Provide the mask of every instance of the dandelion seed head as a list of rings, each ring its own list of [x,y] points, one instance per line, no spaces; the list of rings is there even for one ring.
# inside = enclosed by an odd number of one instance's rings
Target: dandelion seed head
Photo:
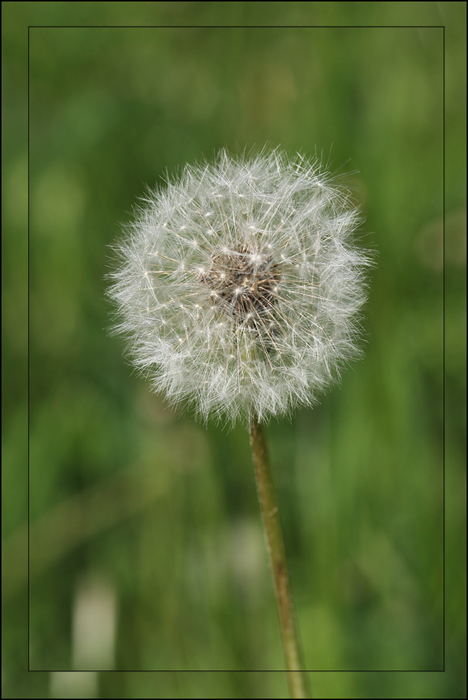
[[[178,180],[170,182],[166,188],[151,192],[137,212],[124,241],[116,247],[120,260],[109,291],[120,319],[115,329],[128,337],[131,360],[150,380],[155,391],[162,392],[172,403],[190,401],[201,418],[264,419],[289,413],[295,406],[315,404],[318,395],[339,376],[342,365],[358,354],[359,311],[365,300],[364,271],[370,259],[352,244],[352,235],[360,219],[357,210],[317,163],[300,158],[294,162],[278,150],[254,157],[232,157],[222,150],[213,164],[186,166]]]

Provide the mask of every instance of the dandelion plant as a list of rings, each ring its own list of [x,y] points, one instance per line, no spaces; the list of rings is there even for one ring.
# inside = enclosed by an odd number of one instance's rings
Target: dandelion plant
[[[222,150],[213,164],[186,166],[179,178],[168,182],[165,187],[150,192],[139,207],[123,241],[116,245],[120,260],[110,291],[119,319],[116,329],[127,337],[132,360],[152,384],[154,391],[163,393],[172,404],[189,403],[202,420],[213,418],[234,422],[240,419],[249,425],[258,492],[272,572],[291,697],[306,697],[306,692],[277,503],[262,425],[270,418],[288,414],[299,405],[314,405],[319,394],[340,376],[342,365],[358,355],[359,311],[365,299],[364,271],[369,258],[353,245],[352,237],[360,218],[347,195],[318,164],[299,156],[293,161],[277,150],[252,157],[233,157]]]

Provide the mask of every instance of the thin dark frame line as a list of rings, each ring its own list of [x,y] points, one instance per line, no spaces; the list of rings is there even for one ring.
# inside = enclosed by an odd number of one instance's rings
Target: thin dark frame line
[[[443,626],[443,669],[445,672],[446,662],[446,574],[445,568],[446,558],[445,546],[446,534],[446,466],[445,462],[446,444],[446,388],[445,384],[446,350],[445,342],[446,320],[445,315],[446,293],[445,248],[445,226],[446,204],[446,187],[445,172],[446,152],[445,129],[446,107],[445,102],[446,88],[445,81],[446,77],[445,54],[445,26],[443,27],[442,80],[443,103],[442,116],[442,149],[443,171],[442,222],[442,235],[443,239],[442,252],[442,341],[442,372],[443,376],[442,389],[442,463],[443,467],[442,482],[442,509],[443,513],[442,524],[443,572],[442,586]]]
[[[90,673],[94,672],[99,673],[189,673],[191,674],[196,673],[287,673],[287,669],[190,669],[93,669],[91,668],[66,670],[60,668],[56,669],[39,669],[29,671],[35,673]],[[340,669],[311,669],[303,671],[306,673],[348,673],[350,674],[359,673],[444,673],[445,669],[356,669],[352,670]]]
[[[446,410],[445,364],[446,360],[445,333],[445,311],[446,289],[445,254],[446,175],[445,170],[446,141],[445,136],[446,115],[445,88],[446,83],[445,38],[445,25],[247,25],[82,25],[28,25],[27,70],[28,81],[27,94],[28,173],[27,180],[28,202],[27,225],[28,261],[27,286],[28,291],[27,310],[28,331],[27,338],[28,358],[27,381],[27,392],[28,398],[27,419],[28,433],[27,442],[28,452],[27,463],[28,485],[27,491],[28,527],[28,672],[55,672],[50,669],[30,669],[30,662],[30,434],[30,155],[31,149],[30,126],[30,29],[153,29],[157,28],[186,29],[323,29],[442,29],[442,211],[443,244],[442,261],[442,370],[443,374],[442,391],[442,487],[442,552],[443,556],[442,577],[442,669],[305,669],[305,673],[445,673],[446,663],[446,573],[445,569],[446,559],[445,539],[446,535],[446,486],[445,482]],[[195,669],[123,669],[119,670],[107,669],[82,669],[87,672],[169,673],[173,672],[182,673],[286,673],[285,669],[268,670],[264,669],[211,669],[207,670]],[[71,669],[66,672],[83,672],[76,669]]]
[[[369,29],[416,29],[445,28],[445,25],[29,25],[28,28],[67,29],[163,29],[173,29]]]
[[[28,398],[27,405],[27,472],[28,476],[27,493],[28,547],[27,575],[28,585],[28,601],[27,605],[28,613],[28,672],[30,669],[30,599],[31,594],[30,577],[30,355],[30,251],[30,147],[31,143],[30,134],[30,27],[28,27],[28,40],[27,55],[28,59],[27,74],[28,78],[27,91],[27,131],[28,137],[27,160],[28,164],[27,183],[28,202],[27,221],[27,243],[28,247],[27,254],[27,321],[28,325],[27,342],[28,357],[27,362],[27,394]]]

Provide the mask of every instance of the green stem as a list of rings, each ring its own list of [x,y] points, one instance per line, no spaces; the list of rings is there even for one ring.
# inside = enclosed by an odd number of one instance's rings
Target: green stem
[[[263,427],[253,418],[250,427],[250,438],[256,475],[257,490],[266,536],[278,612],[283,649],[285,658],[290,692],[292,698],[307,698],[305,675],[303,671],[300,656],[298,636],[294,615],[283,536],[280,521],[275,490],[269,463],[267,447]]]

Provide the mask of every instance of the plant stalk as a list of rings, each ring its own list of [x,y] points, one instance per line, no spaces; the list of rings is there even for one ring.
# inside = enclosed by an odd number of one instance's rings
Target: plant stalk
[[[256,419],[253,419],[250,426],[250,439],[255,469],[258,495],[267,542],[279,619],[282,642],[286,665],[290,694],[292,698],[307,698],[305,675],[302,667],[299,642],[289,581],[284,542],[278,508],[275,489],[269,464],[267,447],[263,429]]]

